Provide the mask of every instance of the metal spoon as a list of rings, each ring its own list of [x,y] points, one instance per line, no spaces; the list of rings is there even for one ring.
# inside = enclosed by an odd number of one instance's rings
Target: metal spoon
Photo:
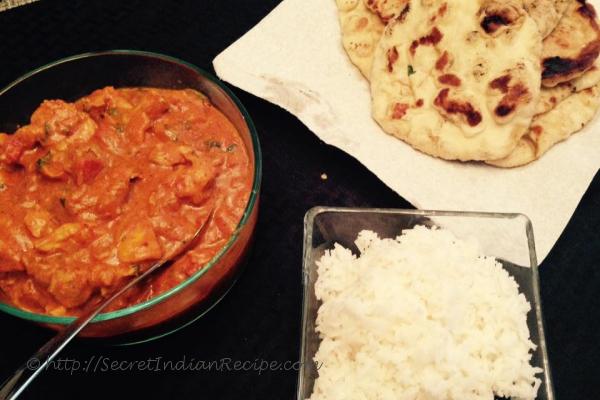
[[[14,373],[12,377],[5,381],[0,389],[0,400],[16,400],[27,387],[50,363],[64,348],[80,332],[99,314],[109,305],[129,289],[163,267],[171,264],[178,259],[194,246],[213,217],[214,207],[204,222],[196,231],[193,236],[178,249],[168,257],[157,262],[140,275],[133,279],[96,307],[84,313],[67,326],[38,350],[33,356]],[[34,360],[36,368],[31,369],[31,360]]]

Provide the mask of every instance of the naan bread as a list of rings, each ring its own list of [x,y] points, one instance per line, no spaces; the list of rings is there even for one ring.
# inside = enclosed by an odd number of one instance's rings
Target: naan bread
[[[573,91],[576,92],[589,88],[595,85],[600,82],[600,59],[597,59],[592,67],[585,72],[584,74],[577,78],[568,82],[573,88]]]
[[[505,168],[521,166],[538,159],[555,144],[567,138],[578,131],[593,118],[600,106],[600,61],[596,60],[595,64],[581,76],[571,81],[565,82],[550,88],[542,87],[540,98],[530,131],[521,140],[514,151],[507,158],[488,162],[489,164]],[[561,104],[566,101],[566,105]]]
[[[537,105],[535,113],[536,116],[546,113],[553,109],[559,103],[571,95],[574,91],[570,83],[566,82],[550,88],[542,87],[540,93],[540,99]]]
[[[542,58],[543,65],[542,80],[543,86],[552,87],[562,82],[568,81],[581,75],[592,66],[600,53],[600,28],[597,22],[596,13],[593,7],[584,0],[570,0],[564,15],[552,33],[544,40]]]
[[[352,63],[357,66],[364,76],[369,80],[373,59],[374,51],[387,23],[398,16],[406,9],[410,0],[336,0],[340,18],[343,45]]]
[[[410,3],[410,9],[388,25],[377,47],[371,77],[373,116],[385,131],[403,140],[424,153],[451,160],[491,160],[506,157],[516,146],[519,140],[527,131],[533,117],[540,90],[540,75],[541,37],[537,25],[525,10],[521,1],[513,0],[415,0]]]
[[[523,137],[514,151],[506,158],[488,162],[488,164],[506,168],[521,166],[538,159],[556,144],[566,139],[583,128],[588,122],[592,120],[600,106],[600,85],[595,86],[573,94],[565,99],[549,112],[535,117],[528,134]]]
[[[338,8],[341,28],[343,45],[352,63],[357,66],[363,75],[368,79],[370,74],[374,51],[377,43],[382,35],[385,26],[379,16],[366,7],[365,0],[336,0]]]
[[[524,4],[525,8],[535,21],[537,24],[541,34],[544,38],[550,34],[554,30],[566,9],[569,0],[524,0]]]
[[[374,13],[379,16],[381,21],[386,24],[393,19],[399,16],[405,9],[410,0],[364,0],[368,8]]]
[[[572,94],[594,86],[600,82],[600,62],[597,60],[593,66],[581,76],[571,81],[561,83],[553,87],[542,87],[540,94],[540,99],[537,106],[535,115],[543,114],[550,111],[560,102]]]

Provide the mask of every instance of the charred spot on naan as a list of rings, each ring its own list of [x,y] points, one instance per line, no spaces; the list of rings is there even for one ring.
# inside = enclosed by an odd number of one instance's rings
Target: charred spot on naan
[[[578,56],[574,58],[565,58],[556,56],[548,58],[542,60],[543,69],[542,74],[542,78],[547,86],[554,86],[549,82],[556,80],[557,84],[567,79],[573,75],[587,71],[594,63],[600,54],[600,36],[597,40],[589,44],[581,50]],[[561,77],[567,77],[562,80]]]
[[[388,49],[387,55],[388,59],[388,63],[387,67],[389,72],[392,73],[394,69],[394,65],[395,63],[398,59],[399,55],[397,50],[395,46],[391,47],[393,48]]]
[[[542,82],[544,86],[551,87],[578,77],[591,68],[600,54],[600,28],[598,24],[596,11],[592,5],[583,0],[572,0],[564,16],[554,31],[544,41],[544,52],[542,62]]]
[[[408,0],[366,0],[365,4],[373,13],[377,15],[385,25],[393,19],[403,19],[409,11],[410,7]]]
[[[439,76],[438,78],[438,82],[442,84],[450,86],[459,87],[462,83],[460,78],[454,74],[448,73],[449,74],[444,74]]]
[[[492,34],[496,32],[500,27],[505,26],[510,24],[510,20],[503,15],[499,14],[494,14],[492,15],[486,15],[483,19],[481,23],[481,27],[483,28],[486,33]]]
[[[443,17],[445,16],[448,9],[448,5],[445,1],[438,9],[437,12],[430,17],[430,22],[433,23],[439,18]]]
[[[497,36],[511,27],[519,25],[524,17],[524,10],[521,6],[510,1],[491,0],[481,8],[480,15],[481,20],[480,25],[484,32],[492,36]]]
[[[418,47],[421,45],[435,45],[439,43],[442,39],[444,35],[437,27],[433,27],[430,33],[412,42],[409,49],[410,53],[414,56]]]
[[[532,95],[526,84],[515,78],[509,73],[507,73],[493,80],[489,84],[490,90],[499,92],[502,96],[493,109],[493,115],[495,120],[499,123],[506,123],[521,105],[523,107],[530,103],[532,99]]]
[[[449,65],[450,61],[449,55],[448,51],[444,51],[441,56],[437,59],[435,66],[436,70],[441,71],[442,71]]]
[[[482,114],[468,101],[450,98],[450,88],[443,88],[438,94],[434,101],[434,105],[439,109],[442,114],[453,119],[458,115],[463,117],[470,127],[474,127],[480,124],[482,120]]]
[[[508,91],[508,86],[512,78],[509,74],[508,74],[501,76],[491,81],[489,85],[491,89],[496,89],[503,93],[507,93]]]
[[[406,115],[408,108],[409,110],[409,105],[405,103],[395,103],[392,110],[392,119],[397,120],[397,119],[401,119]]]
[[[399,14],[395,19],[401,22],[405,19],[407,15],[410,10],[410,5],[411,4],[407,3]]]
[[[588,4],[585,0],[577,0],[581,5],[577,10],[579,13],[593,20],[595,20],[597,16],[595,10],[592,5]]]
[[[528,88],[524,84],[519,83],[511,87],[494,110],[494,114],[498,117],[502,118],[507,116],[515,111],[519,105],[523,103],[527,103],[530,98],[530,94]]]

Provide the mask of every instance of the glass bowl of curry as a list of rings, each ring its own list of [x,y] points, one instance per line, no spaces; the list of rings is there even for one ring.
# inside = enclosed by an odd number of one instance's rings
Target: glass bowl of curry
[[[81,334],[86,337],[139,341],[167,334],[202,316],[225,295],[241,272],[256,226],[261,175],[261,157],[258,137],[250,117],[238,99],[220,81],[191,64],[161,54],[120,50],[77,55],[32,71],[0,91],[0,311],[58,330],[87,307],[91,307],[133,276],[182,245],[211,213],[211,219],[198,244],[172,265],[126,293]]]

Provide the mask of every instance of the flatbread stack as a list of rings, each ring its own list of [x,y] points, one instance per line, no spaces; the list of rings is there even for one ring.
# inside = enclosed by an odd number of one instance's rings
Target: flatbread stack
[[[384,131],[401,139],[422,152],[448,160],[477,161],[500,167],[514,167],[527,164],[539,158],[552,147],[578,131],[593,119],[600,105],[600,29],[594,8],[584,0],[337,0],[344,47],[350,59],[371,83],[372,115]]]

